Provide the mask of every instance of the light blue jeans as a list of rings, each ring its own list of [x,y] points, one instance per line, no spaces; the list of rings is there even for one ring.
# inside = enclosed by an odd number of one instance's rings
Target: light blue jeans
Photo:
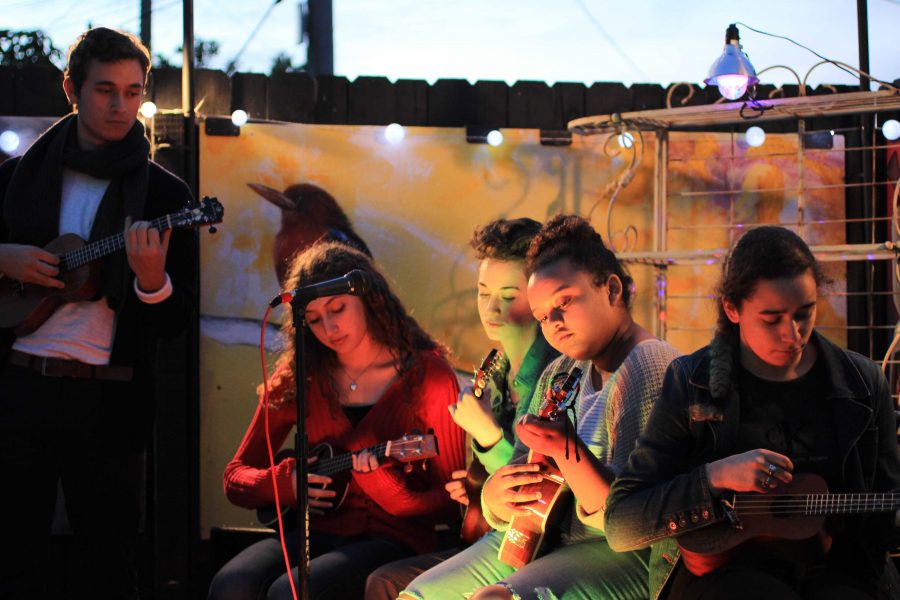
[[[615,553],[603,539],[563,546],[517,570],[498,560],[498,552],[504,533],[495,531],[486,535],[473,545],[417,577],[403,592],[408,597],[424,600],[441,600],[467,598],[476,590],[484,586],[501,583],[511,590],[518,600],[548,600],[554,598],[562,600],[645,600],[648,596],[649,550],[635,552]]]

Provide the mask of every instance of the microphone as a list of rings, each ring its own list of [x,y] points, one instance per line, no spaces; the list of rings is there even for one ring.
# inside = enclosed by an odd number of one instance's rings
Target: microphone
[[[308,302],[316,298],[346,294],[359,296],[369,292],[369,278],[362,270],[354,269],[343,276],[294,289],[290,292],[285,292],[275,297],[269,304],[273,308],[283,303],[292,302],[298,298]]]

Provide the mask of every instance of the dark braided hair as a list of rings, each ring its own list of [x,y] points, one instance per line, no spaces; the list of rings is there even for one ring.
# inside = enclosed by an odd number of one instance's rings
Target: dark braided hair
[[[732,248],[723,265],[722,277],[716,289],[717,296],[739,308],[743,302],[753,294],[760,280],[771,280],[783,278],[793,278],[810,270],[818,286],[822,285],[826,280],[820,266],[806,243],[794,232],[779,226],[763,226],[750,230],[742,236]],[[728,319],[720,300],[718,308],[717,333],[725,333],[738,327]]]
[[[530,243],[526,258],[526,272],[529,276],[536,271],[563,258],[568,261],[577,269],[592,275],[594,285],[599,287],[605,283],[612,274],[617,275],[622,283],[622,300],[626,308],[630,306],[633,295],[633,280],[617,257],[604,243],[601,236],[594,229],[586,219],[576,215],[557,215],[545,224]]]
[[[738,308],[754,293],[760,280],[770,280],[796,277],[810,271],[819,287],[827,281],[819,264],[805,242],[793,231],[777,226],[762,226],[748,230],[733,246],[723,265],[721,280],[716,288],[717,304],[717,317],[716,334],[711,344],[710,387],[713,398],[722,398],[731,390],[733,368],[738,357],[739,327],[728,319],[722,302],[726,301]]]

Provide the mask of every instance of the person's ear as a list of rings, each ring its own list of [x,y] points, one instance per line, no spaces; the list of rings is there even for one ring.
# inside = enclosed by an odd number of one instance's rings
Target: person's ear
[[[63,82],[63,86],[65,94],[70,105],[76,106],[78,99],[73,80],[69,77],[65,77]]]
[[[734,324],[738,324],[740,319],[740,312],[738,307],[728,300],[723,297],[721,301],[725,313],[727,318]]]
[[[615,305],[622,295],[622,289],[623,285],[621,279],[616,275],[614,274],[609,276],[607,283],[610,305]]]

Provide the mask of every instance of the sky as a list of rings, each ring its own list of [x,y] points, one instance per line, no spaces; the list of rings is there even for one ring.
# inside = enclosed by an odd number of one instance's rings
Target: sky
[[[353,79],[362,75],[387,76],[390,80],[457,78],[476,80],[570,82],[674,83],[681,81],[700,83],[723,48],[726,25],[739,20],[755,29],[789,37],[829,58],[859,68],[856,5],[853,0],[757,0],[751,3],[703,0],[618,0],[334,0],[335,73]],[[269,72],[274,56],[286,52],[297,65],[305,62],[306,46],[300,42],[298,0],[194,0],[195,38],[219,42],[221,50],[210,66],[224,69],[246,43],[246,49],[238,60],[238,71]],[[103,25],[139,32],[139,0],[0,0],[0,29],[26,30],[43,29],[62,50],[86,27]],[[738,24],[744,49],[757,70],[781,64],[760,76],[763,83],[796,83],[807,76],[809,83],[857,84],[859,80],[829,64],[813,68],[821,59],[787,41],[760,34]],[[895,45],[900,24],[900,0],[868,0],[870,74],[887,82],[900,78],[900,52]],[[182,0],[153,0],[152,50],[180,65],[180,57],[175,51],[182,39]],[[258,32],[251,38],[251,31],[261,22]]]

